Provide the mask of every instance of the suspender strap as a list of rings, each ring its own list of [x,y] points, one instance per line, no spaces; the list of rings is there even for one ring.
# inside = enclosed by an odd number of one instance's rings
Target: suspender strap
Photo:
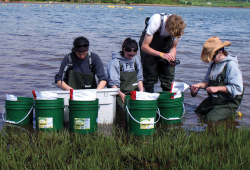
[[[68,69],[68,68],[73,66],[72,59],[70,54],[66,55],[68,56],[69,62],[65,67],[62,75],[61,86],[62,88],[62,81],[64,81],[66,73]]]
[[[92,53],[88,52],[89,62],[89,69],[93,72],[95,71],[91,69],[93,69],[92,63],[92,59],[91,54]]]
[[[158,28],[157,33],[160,33],[161,31],[161,30],[163,23],[164,17],[165,15],[170,16],[170,14],[166,13],[160,13],[161,17],[161,21],[159,29]]]

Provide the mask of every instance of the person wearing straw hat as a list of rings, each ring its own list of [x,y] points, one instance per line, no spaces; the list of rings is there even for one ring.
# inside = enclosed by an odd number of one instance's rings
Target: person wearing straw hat
[[[144,86],[146,92],[154,93],[154,85],[158,82],[158,78],[161,83],[161,87],[163,91],[170,91],[172,82],[173,82],[175,74],[175,65],[180,63],[178,59],[176,61],[177,45],[181,37],[184,33],[184,31],[186,24],[181,16],[175,14],[159,13],[160,14],[155,14],[149,18],[150,17],[146,18],[145,23],[146,25],[141,35],[139,42],[141,59],[143,68]]]
[[[103,64],[100,58],[96,53],[90,52],[89,51],[89,40],[83,36],[79,37],[78,37],[74,40],[73,45],[72,52],[65,56],[61,63],[61,65],[59,71],[55,76],[55,83],[60,87],[65,90],[76,89],[103,89],[106,85],[108,81],[108,79],[105,73]],[[97,77],[99,81],[98,86],[97,84],[95,76]]]
[[[195,112],[201,114],[205,121],[217,121],[230,118],[234,115],[240,104],[243,96],[243,81],[241,69],[238,63],[237,56],[232,56],[224,49],[232,44],[228,41],[222,42],[217,35],[208,39],[203,45],[203,49],[201,55],[201,60],[205,62],[209,62],[209,66],[205,77],[202,83],[194,84],[191,87],[192,93],[197,94],[199,89],[202,88],[206,89],[208,96],[196,109]]]

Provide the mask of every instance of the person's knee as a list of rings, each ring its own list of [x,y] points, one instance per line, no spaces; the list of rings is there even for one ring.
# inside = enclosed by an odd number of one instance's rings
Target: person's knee
[[[226,110],[222,111],[224,110],[211,110],[204,118],[205,121],[218,121],[227,119],[232,117],[233,115],[233,114],[230,110],[224,111]]]

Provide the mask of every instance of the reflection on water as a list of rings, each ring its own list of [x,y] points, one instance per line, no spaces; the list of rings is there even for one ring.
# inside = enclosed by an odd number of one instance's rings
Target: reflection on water
[[[1,36],[0,43],[0,56],[1,60],[0,71],[0,107],[4,109],[4,101],[6,93],[22,96],[32,97],[32,90],[42,91],[49,90],[59,90],[51,84],[54,80],[54,76],[59,69],[60,62],[64,56],[70,52],[74,38],[81,36],[86,36],[90,41],[90,51],[96,52],[101,58],[106,70],[108,62],[111,60],[111,52],[120,50],[120,46],[125,38],[130,37],[138,41],[141,33],[144,27],[144,22],[145,18],[155,13],[161,12],[174,13],[182,16],[187,23],[187,27],[183,36],[177,47],[177,58],[182,63],[176,67],[176,74],[175,81],[184,82],[190,85],[201,81],[204,76],[207,69],[208,65],[200,60],[200,54],[202,50],[202,44],[210,37],[216,35],[220,37],[223,41],[229,41],[233,44],[227,49],[229,53],[238,56],[244,79],[245,93],[240,109],[243,114],[243,118],[236,117],[233,123],[236,127],[250,127],[249,99],[250,73],[248,70],[250,60],[248,56],[250,52],[249,45],[250,33],[249,35],[250,19],[249,9],[237,8],[212,8],[190,7],[167,7],[133,6],[133,9],[117,6],[110,8],[105,5],[86,5],[52,4],[36,4],[0,3],[0,32]],[[207,95],[204,90],[200,90],[199,94],[195,97],[191,97],[187,89],[184,102],[186,111],[181,124],[175,125],[188,129],[192,129],[198,131],[204,130],[209,124],[202,124],[198,115],[193,112],[198,105]],[[159,84],[155,85],[155,91],[161,91]],[[0,124],[3,125],[3,120],[0,120]]]

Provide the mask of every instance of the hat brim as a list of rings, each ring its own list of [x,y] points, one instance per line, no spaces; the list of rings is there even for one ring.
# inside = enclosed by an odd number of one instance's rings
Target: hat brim
[[[203,48],[201,55],[201,60],[204,62],[209,62],[209,60],[208,59],[211,53],[212,52],[205,52],[207,51]]]
[[[213,57],[215,52],[220,49],[224,47],[230,46],[231,44],[231,42],[227,41],[224,42],[220,44],[220,45],[215,48],[214,49],[212,52],[206,52],[206,51],[203,47],[203,50],[201,54],[201,60],[205,62],[209,62],[211,61]]]

